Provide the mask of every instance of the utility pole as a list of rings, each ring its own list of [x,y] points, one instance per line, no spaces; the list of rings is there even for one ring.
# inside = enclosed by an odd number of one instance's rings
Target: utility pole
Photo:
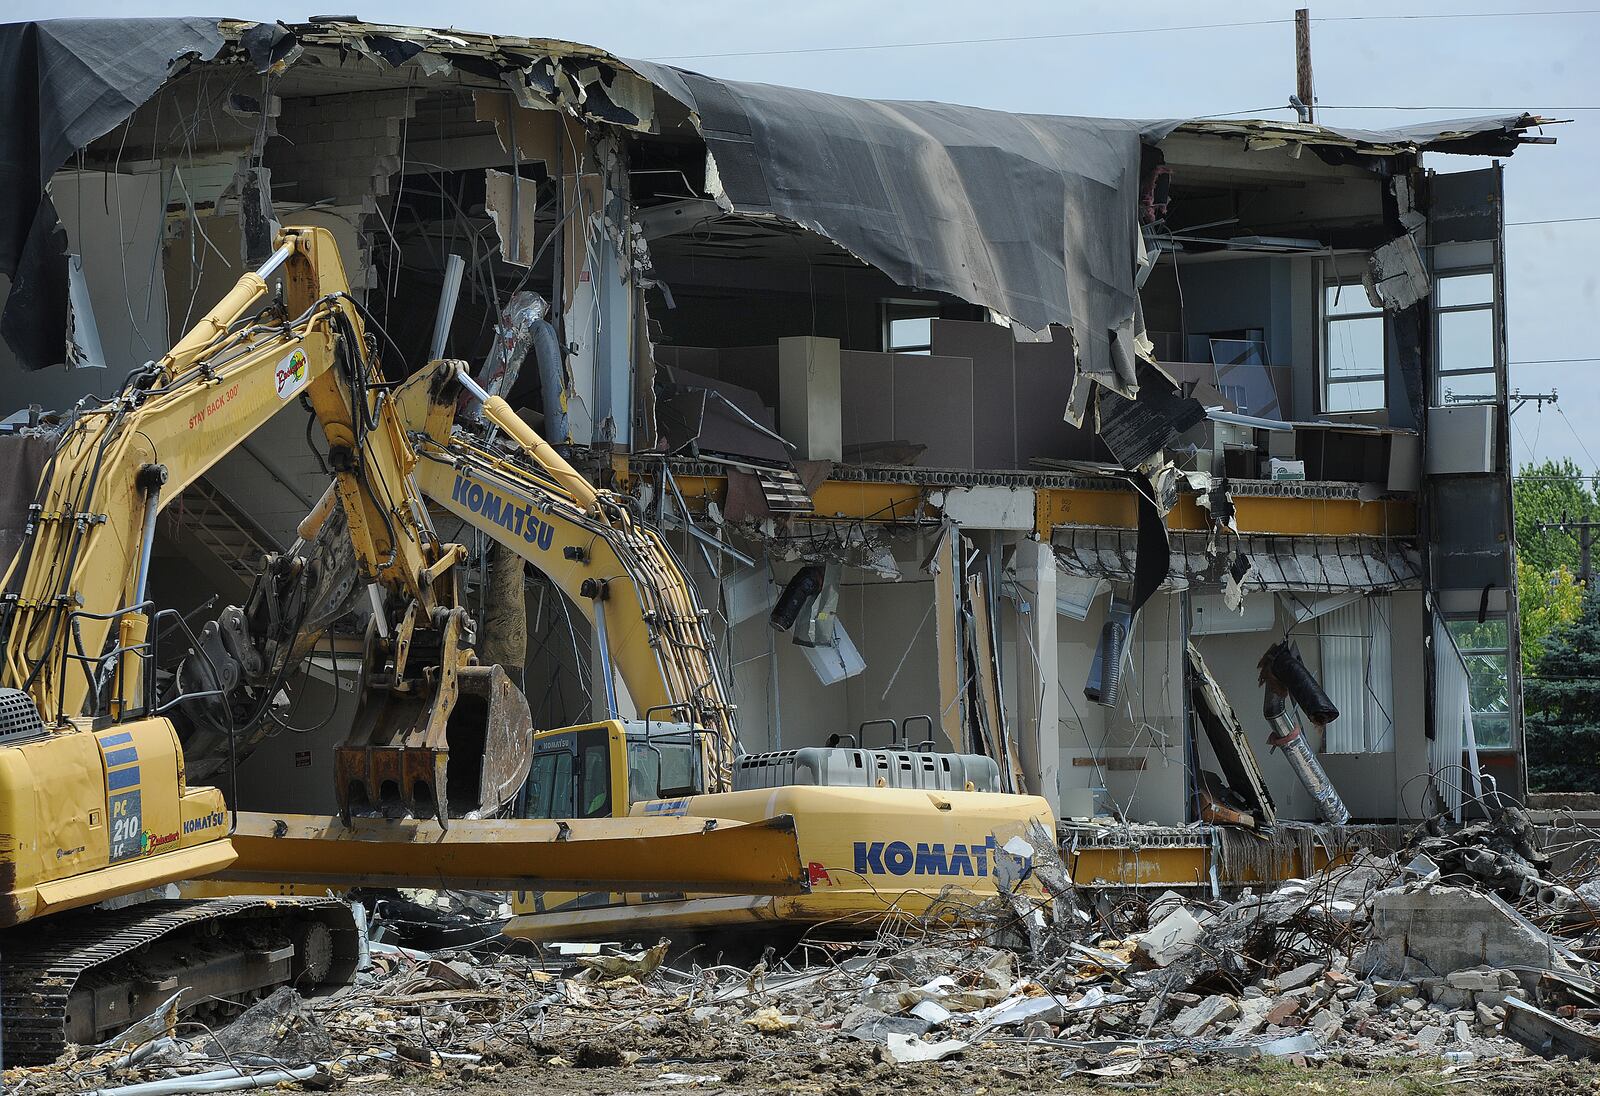
[[[1558,392],[1553,389],[1547,393],[1532,392],[1524,394],[1519,388],[1507,393],[1506,399],[1510,407],[1509,414],[1513,415],[1529,402],[1535,404],[1542,411],[1543,404],[1558,405]],[[1478,403],[1485,403],[1485,397],[1478,394],[1457,394],[1447,387],[1444,392],[1444,400],[1445,404]]]
[[[1558,530],[1576,533],[1580,549],[1580,579],[1582,587],[1586,590],[1590,588],[1592,580],[1592,553],[1597,531],[1600,531],[1600,521],[1590,520],[1570,520],[1564,517],[1560,522],[1542,522],[1537,526],[1541,531]]]
[[[1314,84],[1312,70],[1309,9],[1303,8],[1295,11],[1295,27],[1296,91],[1290,102],[1299,115],[1299,121],[1306,123],[1314,123]]]

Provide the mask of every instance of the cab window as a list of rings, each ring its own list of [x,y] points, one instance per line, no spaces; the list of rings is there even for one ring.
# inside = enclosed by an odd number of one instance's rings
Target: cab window
[[[528,785],[529,789],[526,816],[532,818],[565,818],[573,816],[573,758],[571,753],[565,750],[536,753],[532,762]]]
[[[649,744],[641,741],[630,742],[628,747],[630,800],[635,801],[657,799],[667,795],[679,795],[693,792],[696,787],[696,747],[691,743],[658,740]]]
[[[581,765],[582,777],[579,795],[579,816],[586,818],[608,817],[611,813],[610,763],[608,753],[608,737],[603,733],[597,736],[597,740],[584,745],[581,750]]]

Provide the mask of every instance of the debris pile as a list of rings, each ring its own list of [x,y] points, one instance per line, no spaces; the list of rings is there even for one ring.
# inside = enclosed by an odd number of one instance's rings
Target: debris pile
[[[100,1048],[73,1048],[53,1066],[8,1072],[5,1091],[43,1096],[93,1089],[107,1096],[140,1096],[139,1083],[183,1079],[159,1090],[172,1093],[291,1083],[318,1089],[394,1076],[418,1082],[486,1080],[501,1071],[639,1070],[638,1085],[777,1088],[833,1071],[887,1087],[902,1068],[1144,1084],[1207,1062],[1246,1059],[1385,1063],[1408,1056],[1453,1070],[1498,1070],[1551,1057],[1600,1059],[1600,908],[1591,863],[1580,863],[1561,880],[1513,816],[1447,833],[1425,832],[1397,855],[1353,853],[1314,878],[1287,881],[1224,900],[1165,892],[1152,901],[1123,892],[1069,892],[1057,865],[1034,864],[1058,894],[1046,905],[1000,900],[960,928],[925,918],[883,922],[871,939],[808,939],[781,957],[772,947],[754,965],[736,966],[700,949],[567,945],[542,950],[493,940],[429,953],[378,943],[356,983],[329,998],[307,999],[283,988],[217,1031],[179,1020],[171,1006]]]

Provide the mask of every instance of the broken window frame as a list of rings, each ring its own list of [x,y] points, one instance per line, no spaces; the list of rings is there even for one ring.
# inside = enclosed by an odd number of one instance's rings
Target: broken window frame
[[[1383,309],[1371,307],[1360,279],[1335,272],[1322,279],[1318,303],[1320,330],[1319,346],[1321,358],[1318,382],[1319,410],[1324,414],[1360,414],[1387,410],[1388,404],[1387,381],[1387,365],[1389,354],[1389,326]],[[1338,324],[1367,321],[1377,319],[1381,334],[1382,358],[1377,372],[1334,378],[1332,374],[1334,326]],[[1379,403],[1367,406],[1335,408],[1331,397],[1335,386],[1375,383],[1379,386]],[[1332,313],[1329,308],[1330,292],[1359,294],[1358,299],[1366,303],[1366,307],[1361,310]]]
[[[881,341],[884,353],[931,355],[931,323],[941,315],[938,304],[926,301],[908,300],[884,300],[881,306]],[[914,341],[899,344],[895,342],[895,323],[905,320],[926,320],[928,324],[928,338],[926,342]]]
[[[1479,752],[1509,752],[1515,749],[1509,682],[1510,655],[1509,636],[1510,622],[1505,611],[1488,612],[1481,623],[1476,613],[1445,614],[1445,624],[1467,668],[1473,730]],[[1497,622],[1504,633],[1500,643],[1470,643],[1470,628]],[[1497,682],[1505,689],[1501,708],[1480,707],[1480,684]],[[1458,625],[1468,625],[1466,629],[1458,630]]]
[[[1476,265],[1437,271],[1433,275],[1434,371],[1434,400],[1436,406],[1500,402],[1502,396],[1498,355],[1498,341],[1495,336],[1498,315],[1497,282],[1493,265]],[[1470,368],[1450,369],[1445,367],[1444,336],[1445,316],[1484,311],[1489,320],[1488,363]],[[1472,277],[1487,278],[1489,289],[1487,300],[1462,304],[1443,304],[1445,283]],[[1452,393],[1449,387],[1449,378],[1483,377],[1488,376],[1490,384],[1488,393]]]

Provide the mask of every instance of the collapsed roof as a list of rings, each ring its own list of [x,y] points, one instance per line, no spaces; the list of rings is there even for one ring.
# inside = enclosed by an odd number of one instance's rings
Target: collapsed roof
[[[1010,113],[941,103],[868,100],[717,78],[563,42],[329,20],[293,25],[202,19],[98,19],[0,25],[0,95],[18,107],[0,129],[0,272],[13,280],[0,328],[26,368],[59,363],[67,310],[66,248],[45,186],[73,152],[122,123],[168,79],[196,61],[234,62],[268,76],[316,65],[381,78],[404,69],[408,79],[507,89],[523,107],[562,110],[582,120],[649,134],[687,125],[706,144],[708,190],[726,210],[755,218],[777,218],[824,237],[908,287],[946,293],[997,313],[1034,333],[1059,324],[1074,340],[1081,373],[1132,396],[1140,330],[1135,275],[1140,249],[1138,207],[1144,151],[1176,131],[1240,137],[1250,148],[1298,144],[1331,161],[1443,151],[1508,155],[1544,120],[1524,114],[1369,131],[1267,121],[1135,121]]]

